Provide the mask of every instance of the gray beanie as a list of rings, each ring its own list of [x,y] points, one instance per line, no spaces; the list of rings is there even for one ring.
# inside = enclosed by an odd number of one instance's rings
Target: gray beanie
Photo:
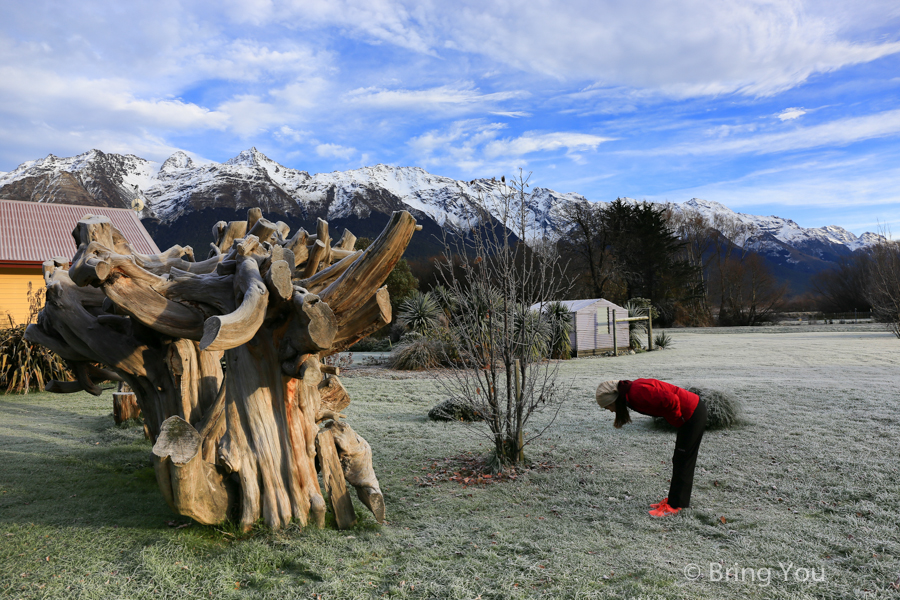
[[[614,403],[618,396],[618,380],[608,380],[610,381],[605,381],[599,385],[596,391],[596,400],[599,406],[605,408]]]

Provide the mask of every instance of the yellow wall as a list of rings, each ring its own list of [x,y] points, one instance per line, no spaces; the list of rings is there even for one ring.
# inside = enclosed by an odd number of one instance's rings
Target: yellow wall
[[[9,320],[7,315],[11,315],[16,324],[22,324],[28,319],[29,307],[27,294],[28,290],[28,283],[31,282],[33,291],[37,291],[44,286],[43,276],[40,268],[0,268],[0,327],[5,327],[9,325]]]

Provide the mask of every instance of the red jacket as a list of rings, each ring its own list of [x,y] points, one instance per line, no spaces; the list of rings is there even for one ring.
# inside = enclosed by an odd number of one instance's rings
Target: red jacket
[[[679,427],[691,418],[699,402],[699,396],[677,386],[661,381],[653,379],[638,379],[630,382],[626,381],[620,382],[620,392],[625,391],[626,402],[629,408],[646,415],[665,418],[668,423],[675,427]]]

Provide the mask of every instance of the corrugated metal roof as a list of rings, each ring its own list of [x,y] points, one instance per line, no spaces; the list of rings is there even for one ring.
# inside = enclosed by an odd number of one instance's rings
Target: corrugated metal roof
[[[601,297],[596,299],[571,300],[565,301],[560,301],[560,304],[568,308],[569,312],[574,313],[582,309],[604,300]],[[540,303],[531,306],[531,310],[536,310],[540,309],[541,305]],[[544,303],[545,307],[546,303]]]
[[[0,262],[39,263],[55,257],[64,257],[71,260],[77,249],[71,233],[77,222],[87,214],[107,216],[115,228],[121,232],[135,251],[144,254],[159,254],[160,250],[145,229],[134,211],[126,209],[29,202],[0,199]]]

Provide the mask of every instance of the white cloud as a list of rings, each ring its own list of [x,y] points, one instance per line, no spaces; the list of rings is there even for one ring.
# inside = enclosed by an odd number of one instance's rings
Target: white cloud
[[[345,147],[340,145],[327,143],[329,144],[318,144],[315,149],[317,154],[320,156],[328,158],[337,158],[345,160],[349,160],[357,152],[355,148],[349,147]]]
[[[624,3],[613,0],[578,0],[562,3],[551,0],[538,0],[516,5],[463,0],[442,11],[432,2],[421,27],[437,40],[450,37],[455,48],[485,56],[517,69],[563,80],[592,80],[611,85],[656,89],[677,96],[707,96],[734,92],[754,96],[770,96],[806,81],[813,73],[824,73],[900,52],[896,36],[881,42],[856,41],[850,37],[842,37],[843,25],[839,11],[816,11],[816,2],[772,2],[768,0],[724,0],[716,3],[703,0],[653,0],[637,3]],[[886,26],[886,22],[868,21],[868,28]],[[891,11],[896,24],[896,7]]]
[[[228,118],[226,114],[174,98],[142,98],[134,96],[128,80],[73,78],[46,71],[34,71],[3,65],[0,69],[0,111],[8,115],[13,114],[34,121],[60,125],[76,122],[80,127],[93,126],[109,127],[115,125],[127,128],[150,127],[169,129],[222,129],[228,124]]]
[[[476,109],[484,105],[525,96],[524,92],[517,91],[482,94],[470,82],[462,85],[447,85],[419,90],[372,88],[361,88],[350,91],[346,98],[347,102],[355,106],[364,106],[374,108],[396,110],[444,110],[458,108],[467,109]]]
[[[489,171],[500,172],[528,165],[525,156],[565,150],[568,157],[575,162],[583,158],[578,152],[594,151],[602,143],[614,139],[599,136],[574,132],[531,133],[516,137],[498,139],[499,134],[508,127],[503,123],[493,123],[480,119],[456,121],[444,130],[433,130],[412,138],[407,143],[418,162],[424,165],[445,164],[454,164],[467,173],[478,171]]]
[[[784,121],[796,119],[806,114],[808,112],[803,108],[796,107],[785,109],[780,113],[775,116],[782,121]]]
[[[575,151],[595,150],[600,144],[616,139],[593,135],[570,132],[555,132],[544,134],[527,134],[516,138],[491,141],[484,150],[487,157],[494,158],[501,156],[520,156],[536,152],[549,152],[564,149],[570,152]]]
[[[888,137],[900,136],[900,108],[866,116],[845,118],[806,127],[795,128],[788,131],[776,133],[767,133],[751,136],[724,139],[708,142],[684,144],[656,149],[647,154],[700,154],[747,153],[768,154],[815,148],[843,146],[862,141]]]

